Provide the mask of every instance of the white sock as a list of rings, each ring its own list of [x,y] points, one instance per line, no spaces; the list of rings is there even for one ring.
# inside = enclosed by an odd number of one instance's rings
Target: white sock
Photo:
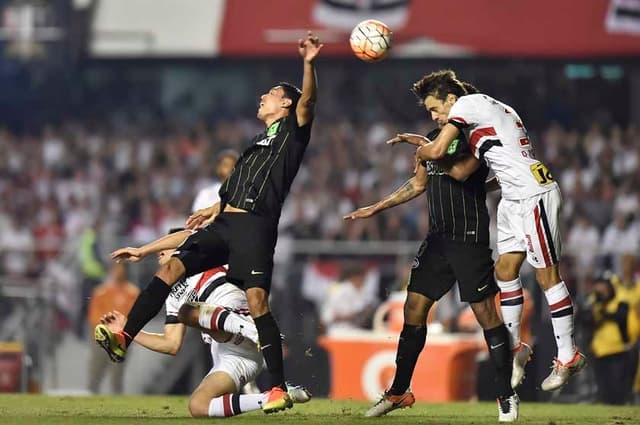
[[[264,393],[258,394],[224,394],[223,396],[212,399],[209,405],[209,417],[228,417],[255,410],[261,409],[263,404],[268,400],[268,395]]]
[[[504,323],[509,333],[510,339],[510,345],[512,350],[519,347],[521,340],[520,335],[521,319],[524,301],[522,284],[519,277],[512,281],[502,281],[495,279],[500,290],[500,307]]]
[[[216,331],[221,330],[234,334],[240,334],[257,344],[258,342],[258,333],[254,323],[245,319],[242,315],[226,309],[220,306],[211,306],[207,305],[204,308],[200,307],[198,321],[200,326],[204,328]]]
[[[576,352],[574,337],[574,313],[572,301],[570,295],[564,282],[562,281],[552,287],[544,291],[549,307],[553,329],[556,340],[558,351],[557,357],[563,364],[572,360]]]

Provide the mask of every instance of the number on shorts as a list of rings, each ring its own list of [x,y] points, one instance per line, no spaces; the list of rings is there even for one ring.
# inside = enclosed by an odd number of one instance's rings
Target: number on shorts
[[[540,185],[546,185],[552,183],[554,180],[552,174],[544,164],[540,162],[538,162],[530,166],[531,171],[533,175],[536,179]]]

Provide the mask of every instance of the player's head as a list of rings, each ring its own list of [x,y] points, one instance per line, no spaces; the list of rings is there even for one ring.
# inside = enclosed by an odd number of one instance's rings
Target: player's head
[[[235,150],[229,149],[225,149],[218,153],[216,157],[215,170],[216,177],[221,181],[225,181],[229,176],[233,170],[238,159],[239,155]]]
[[[159,265],[163,265],[167,263],[171,258],[172,254],[177,250],[175,249],[168,249],[166,250],[160,251],[157,253],[158,263]],[[170,234],[182,231],[185,228],[171,228],[168,233]]]
[[[421,106],[423,106],[431,113],[431,118],[441,126],[445,125],[447,121],[450,109],[460,97],[468,94],[467,88],[477,91],[471,84],[460,81],[453,70],[439,70],[426,75],[412,86],[412,90],[418,99]]]
[[[292,84],[284,82],[280,82],[266,93],[261,96],[258,110],[257,117],[264,122],[275,120],[288,115],[295,110],[301,95],[301,91]]]

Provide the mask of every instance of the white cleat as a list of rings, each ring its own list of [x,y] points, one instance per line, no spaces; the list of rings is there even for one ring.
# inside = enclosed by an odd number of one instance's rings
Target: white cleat
[[[584,355],[577,350],[572,360],[564,364],[557,359],[554,359],[552,366],[552,371],[548,377],[542,382],[541,387],[543,391],[553,391],[558,389],[565,385],[572,376],[580,372],[586,365],[586,359]]]
[[[499,416],[499,422],[514,422],[518,419],[519,401],[519,396],[515,393],[513,395],[506,397],[499,397],[497,400]]]
[[[516,389],[522,383],[525,377],[525,369],[526,365],[530,360],[533,352],[530,346],[525,343],[521,342],[518,348],[514,349],[513,354],[513,363],[511,383],[511,388]]]
[[[370,409],[365,414],[366,417],[377,417],[382,416],[394,410],[403,408],[410,407],[415,403],[415,397],[409,388],[404,394],[398,395],[392,395],[387,392],[385,392],[379,401]]]
[[[303,386],[299,385],[294,385],[290,383],[286,383],[287,387],[287,391],[293,403],[306,403],[311,399],[312,395],[308,389]]]

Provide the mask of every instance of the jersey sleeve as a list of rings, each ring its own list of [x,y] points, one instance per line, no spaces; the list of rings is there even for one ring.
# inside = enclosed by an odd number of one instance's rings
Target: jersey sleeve
[[[452,124],[462,131],[478,124],[478,117],[476,111],[476,106],[472,96],[461,96],[452,107],[449,113],[448,122]]]
[[[166,313],[165,324],[172,324],[179,323],[178,318],[178,312],[182,303],[182,298],[180,294],[181,288],[184,284],[184,281],[179,281],[176,285],[175,284],[165,302],[165,307]]]

